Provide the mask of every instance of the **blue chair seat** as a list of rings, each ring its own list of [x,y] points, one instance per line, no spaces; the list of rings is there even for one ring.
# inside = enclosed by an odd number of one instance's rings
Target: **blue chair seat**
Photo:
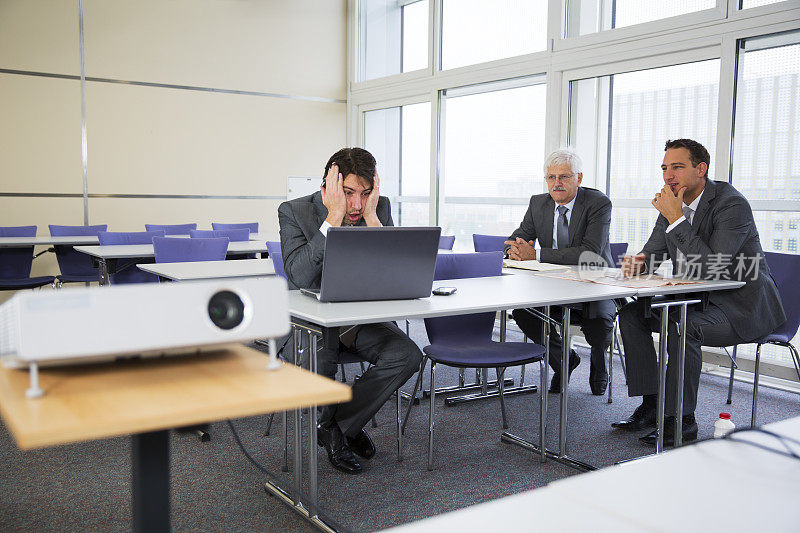
[[[473,368],[493,368],[525,364],[541,360],[545,351],[543,346],[531,343],[486,341],[480,342],[470,340],[462,343],[450,341],[443,343],[435,343],[425,347],[422,351],[435,361],[454,367]]]
[[[30,288],[34,288],[50,284],[55,280],[55,276],[40,276],[36,277],[17,279],[0,279],[0,290],[14,290]]]

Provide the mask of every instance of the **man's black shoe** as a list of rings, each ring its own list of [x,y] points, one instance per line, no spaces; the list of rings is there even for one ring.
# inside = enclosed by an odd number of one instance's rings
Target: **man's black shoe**
[[[612,427],[632,432],[655,426],[656,424],[656,407],[643,404],[641,404],[627,420],[612,423]]]
[[[373,441],[363,428],[355,437],[346,437],[347,444],[352,451],[359,456],[365,459],[371,459],[376,454],[376,450]]]
[[[334,421],[329,427],[325,428],[318,426],[317,431],[318,445],[324,447],[327,453],[329,460],[334,467],[341,471],[352,474],[361,472],[362,467],[347,444],[345,438],[337,424]]]
[[[589,383],[592,394],[598,396],[602,395],[606,392],[608,384],[608,374],[604,367],[601,369],[590,365]]]
[[[561,381],[560,370],[556,370],[558,371],[554,371],[550,386],[548,392],[551,393],[557,394],[561,392]],[[580,364],[581,360],[573,350],[570,354],[569,367],[569,371],[568,380],[575,368]]]
[[[694,414],[684,415],[682,419],[682,442],[696,441],[698,434],[698,427],[696,423]],[[663,442],[664,446],[674,446],[674,416],[665,417],[664,426],[664,438]],[[655,446],[657,438],[657,429],[640,438],[640,441],[645,444]]]

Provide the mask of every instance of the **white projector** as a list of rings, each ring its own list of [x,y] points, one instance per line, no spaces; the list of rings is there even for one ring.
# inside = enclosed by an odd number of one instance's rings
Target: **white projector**
[[[5,366],[30,366],[33,374],[38,364],[67,364],[95,360],[110,360],[133,355],[147,357],[217,349],[225,345],[281,336],[289,333],[288,294],[285,280],[275,275],[267,278],[127,285],[66,289],[55,291],[19,292],[0,306],[0,357]],[[275,355],[275,344],[271,342],[271,356]]]

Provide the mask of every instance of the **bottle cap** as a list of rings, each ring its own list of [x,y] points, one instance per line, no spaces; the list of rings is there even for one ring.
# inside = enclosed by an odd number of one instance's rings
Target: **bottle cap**
[[[724,413],[720,413],[719,417],[721,418],[719,419],[730,419],[731,417],[732,416],[728,413],[722,412]]]

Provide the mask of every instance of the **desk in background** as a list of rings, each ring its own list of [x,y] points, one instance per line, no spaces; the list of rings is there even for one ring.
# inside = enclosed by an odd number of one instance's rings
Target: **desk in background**
[[[247,259],[234,261],[204,261],[169,263],[152,263],[136,265],[139,269],[159,276],[159,278],[175,281],[204,280],[213,279],[251,277],[259,277],[275,275],[272,259]]]

